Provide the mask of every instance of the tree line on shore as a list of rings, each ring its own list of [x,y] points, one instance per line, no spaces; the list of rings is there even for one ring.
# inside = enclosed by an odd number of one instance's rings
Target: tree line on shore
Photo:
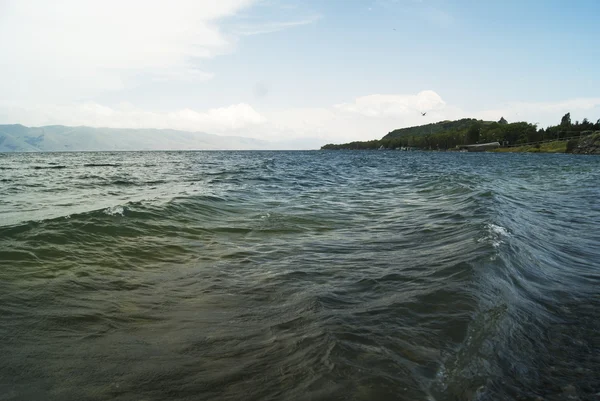
[[[525,122],[508,123],[503,117],[498,122],[485,121],[474,119],[464,119],[453,121],[446,121],[414,127],[399,129],[390,132],[380,140],[362,141],[357,141],[344,144],[329,144],[322,147],[322,149],[387,149],[410,148],[448,150],[459,146],[481,143],[498,142],[503,145],[516,145],[551,140],[561,140],[572,137],[590,134],[596,131],[600,131],[600,118],[594,124],[585,118],[581,121],[572,122],[570,113],[566,113],[562,118],[560,124],[539,129],[536,124]]]

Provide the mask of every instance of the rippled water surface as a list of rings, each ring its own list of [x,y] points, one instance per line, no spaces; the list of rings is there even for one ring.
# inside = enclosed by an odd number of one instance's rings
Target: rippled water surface
[[[600,400],[600,159],[596,157],[557,155],[382,152],[314,152],[196,152],[0,154],[0,400],[575,400]]]

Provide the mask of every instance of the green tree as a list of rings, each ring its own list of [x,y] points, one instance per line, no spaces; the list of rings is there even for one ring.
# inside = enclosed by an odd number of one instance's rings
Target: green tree
[[[498,121],[499,124],[504,125],[508,124],[507,120],[503,117],[500,117],[502,118]]]
[[[571,125],[571,119],[570,112],[564,115],[561,120],[561,127],[570,127]]]
[[[594,128],[594,124],[590,122],[587,118],[584,118],[581,124],[581,131],[593,130]]]
[[[481,131],[481,125],[478,123],[476,123],[471,125],[467,132],[467,144],[473,144],[478,142],[479,140],[480,135]]]

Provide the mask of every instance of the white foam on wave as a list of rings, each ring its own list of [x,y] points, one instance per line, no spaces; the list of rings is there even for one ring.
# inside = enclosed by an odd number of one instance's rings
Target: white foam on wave
[[[112,206],[114,207],[109,207],[104,210],[104,213],[111,216],[124,216],[124,208],[121,206]]]
[[[500,236],[508,237],[510,235],[506,228],[505,228],[491,223],[487,225],[486,224],[486,228],[491,231],[491,232]]]
[[[487,231],[487,235],[486,235],[477,242],[490,242],[494,248],[497,248],[504,243],[504,239],[511,236],[507,229],[501,226],[492,223],[488,223],[485,227]]]

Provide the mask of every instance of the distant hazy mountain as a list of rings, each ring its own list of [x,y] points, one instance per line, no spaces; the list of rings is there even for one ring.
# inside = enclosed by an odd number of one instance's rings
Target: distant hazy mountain
[[[15,125],[0,125],[0,152],[78,151],[178,150],[247,150],[276,149],[315,148],[319,147],[318,143],[302,146],[294,142],[269,142],[250,138],[222,136],[196,132],[191,132],[163,129],[125,129],[57,126],[27,127],[17,124]]]

